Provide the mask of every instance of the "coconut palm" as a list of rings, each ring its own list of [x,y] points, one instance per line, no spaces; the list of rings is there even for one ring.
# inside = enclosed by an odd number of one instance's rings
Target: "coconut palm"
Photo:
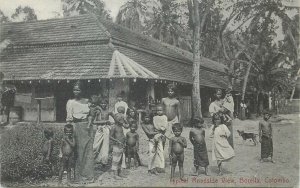
[[[120,24],[135,31],[142,32],[143,32],[145,24],[145,23],[151,16],[152,12],[152,8],[153,6],[157,6],[157,2],[155,1],[150,2],[149,0],[129,0],[123,5],[121,7],[116,18],[116,23]]]
[[[147,32],[145,32],[155,38],[167,43],[174,45],[178,45],[179,37],[183,36],[185,32],[184,28],[180,22],[181,15],[177,11],[179,10],[180,6],[175,0],[160,0],[160,2],[161,6],[156,8],[155,6],[153,9],[153,19],[149,20],[147,23]]]
[[[110,12],[105,9],[105,3],[101,0],[62,0],[63,6],[63,11],[64,17],[65,17],[82,14],[91,13],[101,17],[104,19],[108,19],[111,20],[111,17],[109,13]]]

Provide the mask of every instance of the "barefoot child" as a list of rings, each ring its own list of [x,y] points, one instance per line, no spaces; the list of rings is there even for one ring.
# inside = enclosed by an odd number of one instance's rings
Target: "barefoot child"
[[[54,173],[53,158],[53,146],[54,138],[53,140],[54,135],[53,131],[49,129],[45,129],[44,131],[44,135],[47,140],[45,143],[44,142],[42,153],[43,151],[43,160],[42,158],[43,163],[48,164],[52,172],[50,173],[52,174]]]
[[[227,127],[224,123],[224,116],[219,115],[219,113],[215,113],[214,115],[213,113],[213,123],[214,125],[212,134],[213,134],[212,154],[212,160],[217,161],[217,163],[219,171],[219,175],[222,175],[222,171],[221,168],[222,162],[227,161],[231,159],[235,156],[234,150],[233,149],[228,142],[227,138],[229,137],[231,133]]]
[[[131,122],[130,129],[130,133],[129,131],[126,135],[126,141],[127,151],[128,161],[127,168],[130,168],[131,166],[131,158],[135,159],[134,160],[134,167],[136,168],[138,164],[137,157],[138,156],[137,154],[139,150],[139,136],[136,132],[137,126],[136,122]]]
[[[129,128],[129,126],[124,116],[124,113],[125,109],[123,106],[119,106],[117,110],[118,110],[118,113],[113,115],[114,120],[115,122],[114,126],[112,126],[110,133],[110,138],[112,142],[113,153],[112,166],[111,168],[114,172],[114,178],[117,179],[122,179],[123,176],[121,174],[121,168],[125,168],[126,167],[125,162],[125,157],[124,150],[126,142],[126,139],[123,131],[123,127],[127,129]]]
[[[160,105],[158,105],[157,108],[157,115],[153,117],[153,124],[155,128],[159,133],[160,131],[160,135],[156,135],[155,137],[156,137],[155,140],[157,140],[156,138],[161,137],[163,146],[164,148],[166,140],[162,135],[164,135],[166,130],[168,126],[168,120],[167,116],[163,114],[163,107]]]
[[[71,168],[73,168],[75,163],[74,162],[74,154],[75,140],[73,136],[73,125],[71,124],[66,124],[64,127],[64,137],[62,138],[60,150],[60,158],[61,156],[60,162],[59,179],[59,183],[61,183],[64,170],[68,171],[67,172],[67,181],[70,182],[71,178]]]
[[[169,155],[172,166],[171,167],[171,175],[170,179],[171,181],[174,177],[175,168],[176,168],[178,162],[180,176],[181,180],[183,180],[184,174],[183,170],[184,154],[184,148],[188,147],[187,146],[187,142],[185,138],[181,136],[182,131],[183,129],[181,125],[182,124],[176,123],[172,125],[172,130],[175,136],[169,139]]]
[[[196,118],[193,120],[194,126],[195,127],[191,129],[189,136],[190,140],[194,147],[194,165],[196,169],[196,175],[199,175],[199,167],[204,167],[205,169],[205,174],[208,175],[207,168],[209,164],[209,163],[206,144],[205,139],[205,130],[203,124],[204,124],[204,120],[201,118]]]
[[[132,108],[128,108],[127,115],[126,120],[127,118],[127,122],[131,125],[132,122],[136,123],[138,120],[137,113],[134,107],[130,107]],[[139,156],[137,152],[136,154],[137,155],[136,157],[137,163],[138,161],[138,166],[147,166],[145,165],[141,162],[141,161]],[[127,162],[128,164],[128,158],[127,153],[126,151],[126,156]],[[136,130],[138,129],[138,125],[137,124]]]
[[[92,129],[90,129],[98,115],[101,113],[101,109],[99,105],[100,100],[98,96],[94,95],[92,95],[88,102],[89,110],[90,108],[89,113],[87,119],[88,117],[88,122],[87,129],[90,130]],[[89,135],[91,135],[91,131],[89,131]]]
[[[264,112],[264,118],[263,120],[259,122],[259,140],[261,143],[261,162],[265,162],[268,157],[271,157],[271,162],[273,162],[274,164],[273,157],[273,144],[272,137],[273,139],[272,128],[270,121],[269,123],[268,121],[271,115],[270,113],[266,112]]]
[[[95,122],[94,122],[97,126],[97,130],[95,134],[93,145],[94,158],[96,163],[101,163],[102,165],[106,165],[108,164],[109,150],[110,146],[109,144],[109,140],[110,128],[111,128],[109,119],[110,113],[107,107],[108,103],[108,101],[104,98],[100,100],[100,112],[101,112]]]
[[[149,147],[149,154],[148,169],[148,173],[153,174],[157,174],[156,168],[164,168],[164,159],[163,152],[161,156],[159,152],[152,152],[155,145],[154,136],[158,134],[158,132],[155,128],[153,124],[151,123],[150,116],[149,114],[146,114],[143,121],[142,128],[147,136],[149,140],[148,139]],[[156,164],[163,164],[163,166],[160,166]],[[161,149],[162,147],[162,142],[161,144]]]

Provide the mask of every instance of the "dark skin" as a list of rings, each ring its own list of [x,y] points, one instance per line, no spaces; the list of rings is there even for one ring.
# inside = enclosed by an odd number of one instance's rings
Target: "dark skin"
[[[143,130],[149,139],[153,139],[154,135],[158,134],[158,132],[155,128],[153,124],[150,123],[150,119],[149,117],[145,117],[144,121],[145,122],[141,125]]]
[[[53,148],[53,144],[54,140],[53,141],[53,136],[47,136],[47,141],[44,143],[42,151],[43,151],[43,161],[47,161],[47,163],[50,159],[50,156],[52,152]]]
[[[191,129],[189,136],[189,138],[191,142],[193,145],[198,144],[205,142],[205,130],[203,126],[203,124],[197,123],[195,126],[195,128]],[[199,175],[199,166],[195,166],[196,170],[196,175]],[[208,175],[207,166],[205,168],[205,175]]]
[[[260,144],[262,141],[262,137],[263,135],[268,137],[271,138],[273,137],[273,133],[271,123],[267,121],[269,120],[271,116],[268,114],[264,114],[264,118],[262,122],[261,120],[259,123],[259,140]],[[265,162],[266,160],[267,159],[263,158],[259,160],[262,162]],[[271,156],[271,162],[274,163],[276,162],[273,160],[273,156]]]
[[[169,143],[169,155],[171,163],[171,175],[170,179],[171,181],[174,177],[175,168],[176,168],[178,162],[180,176],[181,180],[183,180],[184,174],[183,168],[184,156],[184,148],[188,147],[187,146],[187,142],[185,138],[181,136],[180,136],[182,132],[182,129],[177,129],[173,130],[175,136],[170,139]]]
[[[43,162],[47,162],[45,163],[49,164],[49,165],[51,169],[53,173],[54,171],[54,167],[50,161],[50,159],[53,149],[54,142],[53,135],[48,134],[50,133],[45,133],[45,136],[47,140],[44,144],[42,149],[43,157]]]
[[[111,128],[110,135],[110,139],[114,142],[111,144],[116,145],[117,145],[124,148],[126,143],[126,139],[124,135],[123,128],[121,127],[128,128],[130,127],[125,119],[123,112],[121,115],[120,113],[118,114],[112,115],[115,120],[115,125]],[[119,177],[123,177],[121,175],[121,171],[120,169],[114,172],[115,178]]]
[[[156,134],[158,134],[158,133],[153,124],[151,124],[150,119],[149,117],[145,117],[144,119],[144,123],[141,125],[143,130],[144,131],[148,138],[149,139],[153,139]],[[156,174],[157,173],[155,169],[151,169],[153,170],[149,170],[149,174],[150,173]]]
[[[128,151],[128,163],[127,167],[130,168],[131,164],[131,158],[135,159],[134,160],[134,167],[137,167],[137,154],[139,150],[139,136],[136,132],[137,126],[136,124],[132,124],[130,128],[130,133],[129,131],[126,135],[126,143]]]
[[[65,169],[67,172],[67,181],[70,182],[71,178],[71,168],[75,168],[71,166],[70,165],[70,161],[73,155],[74,155],[75,139],[73,136],[73,128],[65,128],[64,132],[65,134],[62,140],[61,145],[61,150],[62,156],[60,168],[59,173],[59,183],[63,182],[62,181],[62,176]]]

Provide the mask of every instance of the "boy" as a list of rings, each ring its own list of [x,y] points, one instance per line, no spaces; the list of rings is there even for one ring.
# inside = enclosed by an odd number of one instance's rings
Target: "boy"
[[[134,160],[134,166],[136,169],[137,165],[137,158],[138,154],[137,154],[139,150],[139,136],[136,132],[137,127],[137,123],[135,122],[131,122],[130,129],[130,133],[129,131],[126,135],[126,139],[127,153],[128,161],[127,168],[130,168],[131,166],[131,158],[135,159]]]
[[[117,110],[119,106],[123,106],[124,108],[124,112],[126,118],[126,116],[125,112],[126,113],[128,108],[128,104],[124,101],[125,92],[123,91],[121,91],[117,96],[117,102],[115,104],[114,109],[114,113],[118,113],[118,110]]]
[[[193,122],[194,126],[195,127],[191,129],[189,136],[189,138],[194,147],[194,165],[196,170],[196,174],[198,177],[199,173],[199,168],[200,166],[205,168],[205,175],[208,175],[207,166],[208,168],[209,162],[208,157],[206,144],[205,139],[205,130],[203,124],[204,124],[204,120],[201,118],[194,118]]]
[[[99,104],[101,111],[99,112],[101,112],[98,116],[99,118],[94,122],[97,126],[97,130],[95,134],[93,145],[94,158],[96,163],[101,163],[102,165],[106,165],[108,164],[109,150],[110,146],[109,144],[110,124],[109,117],[111,113],[109,112],[107,107],[108,101],[105,99],[101,99]]]
[[[89,108],[90,109],[88,117],[88,123],[87,130],[88,128],[90,131],[90,127],[93,125],[94,121],[100,113],[101,112],[101,108],[99,106],[99,101],[100,101],[98,96],[94,95],[92,95],[88,102]]]
[[[274,163],[276,162],[274,161],[273,160],[273,143],[272,138],[273,136],[271,123],[269,122],[268,121],[271,116],[271,115],[269,112],[265,111],[263,120],[259,122],[259,140],[261,144],[261,157],[260,161],[263,162],[265,162],[268,157],[271,157],[271,162]]]
[[[118,112],[119,113],[113,115],[113,116],[115,123],[110,132],[110,137],[113,142],[112,144],[113,152],[112,166],[111,168],[114,172],[114,178],[118,180],[122,179],[124,176],[121,175],[121,168],[125,168],[125,158],[124,151],[126,140],[123,130],[123,127],[127,129],[129,128],[129,126],[124,116],[124,113],[125,109],[123,106],[119,106],[117,110]]]
[[[52,155],[53,153],[53,149],[54,135],[53,131],[49,129],[45,129],[44,131],[44,135],[47,140],[44,144],[43,147],[42,151],[43,153],[43,160],[42,158],[43,163],[47,163],[52,171],[51,175],[52,174],[54,173],[53,159]]]
[[[158,132],[155,128],[150,119],[150,115],[147,113],[144,117],[144,122],[143,120],[142,128],[149,140],[148,142],[149,144],[149,156],[148,169],[148,173],[153,174],[157,174],[156,170],[157,164],[155,160],[157,160],[162,159],[159,161],[163,161],[163,165],[164,163],[164,159],[163,152],[161,158],[158,157],[160,156],[152,152],[154,147],[155,147],[154,136],[159,133]],[[159,167],[162,168],[164,168],[164,166]]]
[[[183,178],[184,174],[183,170],[184,154],[184,148],[188,147],[187,146],[187,142],[185,138],[181,136],[182,131],[183,129],[180,123],[176,123],[172,125],[172,130],[175,136],[171,138],[170,137],[169,146],[169,155],[171,163],[171,175],[170,179],[171,181],[174,177],[175,168],[176,168],[178,162],[180,177],[181,180],[185,180]]]
[[[162,101],[161,101],[163,109],[164,114],[167,116],[168,126],[167,128],[166,126],[166,136],[169,137],[174,136],[174,135],[171,130],[174,123],[179,123],[181,119],[180,104],[179,100],[176,99],[175,94],[176,96],[175,92],[176,86],[173,84],[168,84],[167,89],[168,87],[168,95],[166,98],[162,98]]]
[[[160,104],[158,107],[157,105],[157,115],[153,117],[153,122],[154,128],[161,134],[159,134],[155,136],[155,140],[156,142],[159,137],[162,139],[163,146],[164,148],[166,140],[164,136],[164,135],[168,126],[168,120],[167,116],[163,114],[163,108]]]
[[[66,124],[64,127],[64,136],[62,139],[60,150],[60,155],[61,159],[60,162],[59,179],[59,183],[61,183],[64,170],[68,171],[67,172],[67,181],[70,182],[71,178],[71,168],[74,168],[74,155],[75,139],[73,136],[73,129],[74,129],[72,124]]]

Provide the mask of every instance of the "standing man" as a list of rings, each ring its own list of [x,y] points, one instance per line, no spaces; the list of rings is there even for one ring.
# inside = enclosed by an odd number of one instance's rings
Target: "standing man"
[[[164,113],[167,117],[168,121],[168,126],[166,132],[166,136],[170,138],[171,136],[173,137],[174,135],[172,131],[172,125],[175,123],[179,123],[181,119],[180,107],[180,103],[175,97],[175,86],[174,84],[170,84],[166,87],[168,87],[168,97],[162,99],[162,104]]]

